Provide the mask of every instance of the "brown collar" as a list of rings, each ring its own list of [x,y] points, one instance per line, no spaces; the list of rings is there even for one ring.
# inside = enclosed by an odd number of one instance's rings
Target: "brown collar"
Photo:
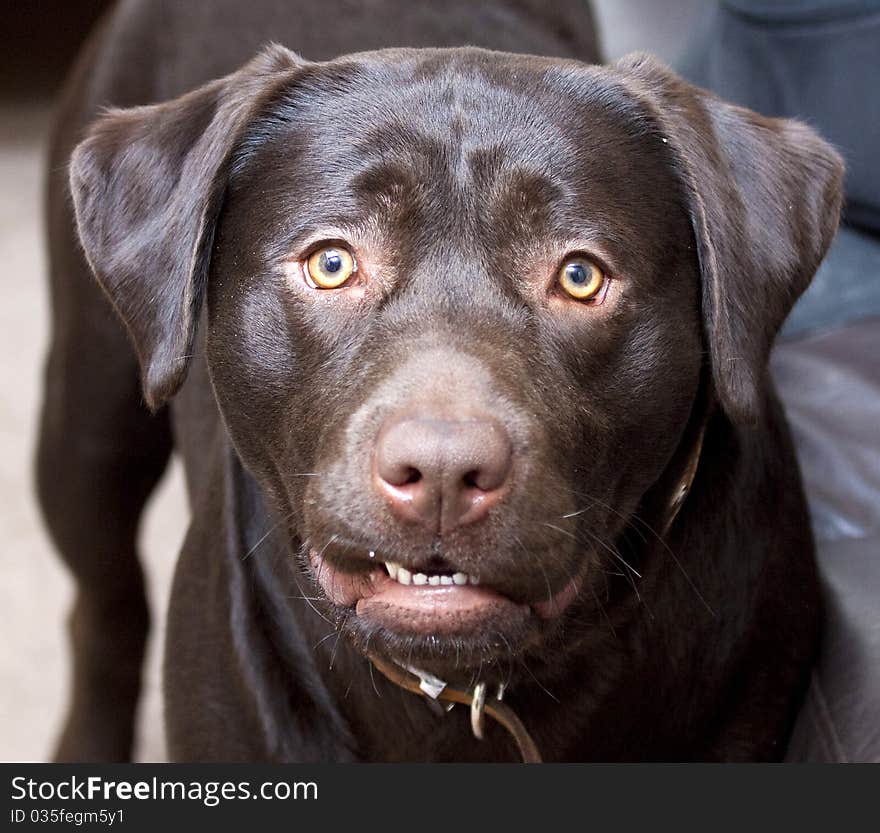
[[[472,729],[476,737],[482,738],[482,726],[483,714],[487,714],[503,726],[511,735],[516,743],[524,763],[541,763],[542,759],[534,741],[522,723],[510,707],[503,703],[500,698],[487,699],[485,683],[478,684],[471,693],[446,685],[436,694],[428,693],[417,675],[401,667],[383,660],[370,653],[369,658],[375,668],[391,681],[409,692],[450,704],[462,704],[470,707]]]
[[[686,430],[686,435],[679,447],[688,449],[684,455],[677,455],[672,464],[672,471],[667,470],[669,478],[675,477],[676,484],[666,505],[663,522],[659,530],[660,537],[665,538],[670,530],[690,491],[699,465],[707,426],[711,412],[711,408],[707,408],[699,418],[691,423]]]

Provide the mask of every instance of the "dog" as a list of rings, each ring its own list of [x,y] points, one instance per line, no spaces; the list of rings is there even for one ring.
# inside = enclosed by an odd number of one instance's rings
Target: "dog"
[[[57,760],[128,760],[149,618],[135,540],[140,515],[173,450],[184,460],[192,521],[175,571],[163,679],[169,753],[177,761],[772,760],[782,758],[820,637],[821,609],[808,514],[787,424],[765,369],[773,337],[830,246],[840,211],[842,163],[835,151],[804,124],[766,118],[720,101],[644,55],[599,67],[591,17],[581,2],[400,3],[138,2],[119,5],[87,47],[66,87],[52,144],[48,211],[53,320],[38,457],[37,488],[48,527],[78,586],[71,624],[74,686]]]

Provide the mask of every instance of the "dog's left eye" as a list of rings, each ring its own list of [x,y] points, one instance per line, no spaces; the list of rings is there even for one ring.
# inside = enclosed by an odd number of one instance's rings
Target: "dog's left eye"
[[[594,299],[606,284],[606,277],[602,270],[595,263],[583,256],[574,256],[566,259],[561,266],[557,274],[558,283],[567,294],[578,301],[588,301]]]
[[[305,276],[308,284],[314,288],[327,289],[336,289],[345,284],[356,270],[356,264],[353,254],[345,247],[341,245],[324,246],[311,254],[305,264]]]

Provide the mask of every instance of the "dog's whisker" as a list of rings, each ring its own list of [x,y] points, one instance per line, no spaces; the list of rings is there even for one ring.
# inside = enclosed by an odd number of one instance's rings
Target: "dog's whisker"
[[[520,660],[520,665],[528,674],[537,686],[555,702],[560,705],[561,700],[545,687],[537,678],[524,660]]]
[[[241,559],[243,561],[247,560],[251,556],[252,556],[261,545],[283,524],[287,522],[294,514],[296,510],[292,510],[280,519],[267,530],[247,552]]]
[[[325,615],[319,611],[312,601],[310,601],[307,597],[303,597],[311,609],[323,620],[328,624],[335,627],[334,623]]]
[[[628,575],[629,573],[640,579],[642,578],[642,574],[629,564],[629,562],[622,556],[617,548],[613,545],[608,543],[597,537],[596,542],[605,549],[617,560],[621,563]]]
[[[482,656],[480,659],[479,666],[473,678],[473,688],[481,681],[482,677],[482,673],[484,662]]]
[[[647,543],[643,536],[633,526],[637,524],[655,538],[656,540],[676,562],[694,591],[700,598],[704,605],[708,606],[689,576],[680,563],[663,536],[659,534],[653,526],[636,513],[628,517],[612,506],[591,494],[573,489],[571,491],[581,497],[613,513],[635,531],[643,541]],[[580,510],[561,516],[566,519],[580,515],[589,510],[590,506]],[[709,607],[710,612],[714,614]]]
[[[372,662],[367,657],[366,661],[368,666],[372,687],[377,697],[381,698],[382,696],[376,684],[374,673],[374,667]],[[369,646],[372,636],[371,634],[366,640],[365,653],[369,654]]]
[[[625,568],[632,572],[637,578],[642,578],[642,575],[625,560],[612,546],[596,535],[588,530],[585,530],[592,540],[611,554],[615,558],[621,562]],[[571,538],[580,544],[584,544],[577,535],[569,531],[550,523],[544,522],[542,525],[553,529]]]
[[[322,602],[326,600],[322,597],[313,597],[306,594],[302,587],[298,578],[295,575],[293,578],[300,595],[301,600],[305,601],[314,612],[322,619],[336,629],[336,625],[314,605],[314,601]],[[308,554],[311,549],[311,540],[307,538],[303,541],[298,554],[298,558],[301,577],[313,583],[312,577],[308,571]]]
[[[547,599],[548,603],[552,603],[553,595],[551,584],[541,559],[537,559],[536,562],[538,565],[544,579],[547,591]],[[532,555],[515,533],[512,537],[515,542],[526,555],[528,556]]]
[[[515,653],[509,641],[501,631],[496,631],[497,634],[504,643],[507,650],[507,673],[503,685],[505,689],[509,687],[513,676],[513,669]]]
[[[635,513],[628,519],[611,507],[595,499],[598,503],[613,512],[626,521],[630,528],[634,529],[641,539],[646,542],[633,525],[637,524],[653,536],[662,548],[670,557],[687,582],[690,588],[695,594],[700,602],[714,619],[717,615],[714,610],[708,603],[691,577],[663,536],[658,533],[652,525]],[[587,499],[593,499],[588,495],[582,495]]]
[[[334,665],[337,652],[339,646],[339,642],[343,632],[344,620],[337,632],[337,637],[330,658],[329,669],[332,670]]]
[[[619,639],[613,624],[604,606],[596,593],[594,588],[590,585],[590,590],[602,616],[607,623],[615,639]]]
[[[543,521],[542,525],[553,529],[571,538],[581,544],[576,535],[567,530],[553,524],[552,524]]]
[[[673,551],[665,543],[661,541],[667,553],[671,557],[677,568],[682,574],[690,588],[694,592],[698,599],[705,608],[712,618],[717,618],[717,614],[704,597],[689,574]]]
[[[318,554],[318,557],[321,558],[329,547],[338,540],[339,536],[334,533],[327,542],[322,548]]]
[[[631,574],[640,579],[644,576],[630,564],[623,556],[615,545],[589,530],[583,530],[592,540],[606,551],[612,555],[616,560],[620,562],[627,574]]]
[[[542,564],[538,561],[540,571],[544,580],[547,592],[547,600],[548,604],[552,604],[553,598],[553,593],[551,584],[548,576],[546,570]]]
[[[706,600],[679,559],[663,537],[656,532],[652,526],[642,519],[637,514],[633,514],[633,520],[649,531],[656,539],[665,552],[671,557],[677,568],[682,574],[691,589],[708,612],[713,618],[718,617],[716,613]]]
[[[615,546],[605,541],[600,537],[586,528],[584,532],[592,541],[611,555],[615,559],[623,565],[625,577],[632,588],[637,600],[641,603],[643,601],[640,592],[636,583],[635,578],[642,578],[641,574],[630,565]]]
[[[602,507],[616,515],[646,543],[648,542],[635,526],[637,524],[654,538],[671,558],[700,602],[712,617],[716,618],[717,614],[708,603],[687,571],[665,539],[652,525],[635,513],[628,517],[613,507],[592,495],[572,488],[572,492],[580,497]],[[562,516],[563,520],[578,516],[589,510],[590,506]]]
[[[313,651],[317,650],[319,646],[329,639],[333,637],[334,635],[338,635],[338,632],[334,630],[322,637],[313,647]]]
[[[314,598],[306,595],[296,576],[292,576],[296,586],[300,593],[300,598],[308,604],[312,611],[328,624],[335,628],[336,626],[331,620],[318,609],[312,600]],[[322,599],[318,599],[319,601],[323,601]]]
[[[583,499],[590,501],[591,505],[580,510],[561,516],[565,519],[578,516],[588,511],[593,506],[598,505],[611,513],[624,522],[625,525],[631,528],[631,519],[639,517],[635,515],[631,517],[626,515],[608,503],[589,493],[571,488],[568,490],[573,494]],[[656,533],[646,522],[642,522],[654,536],[660,538]],[[648,542],[638,530],[634,530],[644,544]]]

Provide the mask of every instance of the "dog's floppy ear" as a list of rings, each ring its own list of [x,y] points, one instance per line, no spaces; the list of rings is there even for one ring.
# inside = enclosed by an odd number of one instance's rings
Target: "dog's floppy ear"
[[[701,271],[703,320],[716,397],[730,418],[741,423],[755,422],[760,412],[764,376],[773,340],[798,296],[806,289],[833,238],[838,223],[842,193],[843,162],[835,150],[808,127],[793,120],[767,118],[725,102],[689,84],[648,56],[636,55],[624,57],[618,65],[628,89],[648,111],[660,134],[657,138],[670,146],[686,191]]]
[[[221,207],[231,152],[251,117],[302,62],[284,47],[271,46],[235,73],[166,103],[109,112],[97,121],[71,155],[70,182],[80,240],[92,270],[130,332],[139,359],[145,401],[154,410],[175,393],[185,378],[207,277],[215,224]]]

